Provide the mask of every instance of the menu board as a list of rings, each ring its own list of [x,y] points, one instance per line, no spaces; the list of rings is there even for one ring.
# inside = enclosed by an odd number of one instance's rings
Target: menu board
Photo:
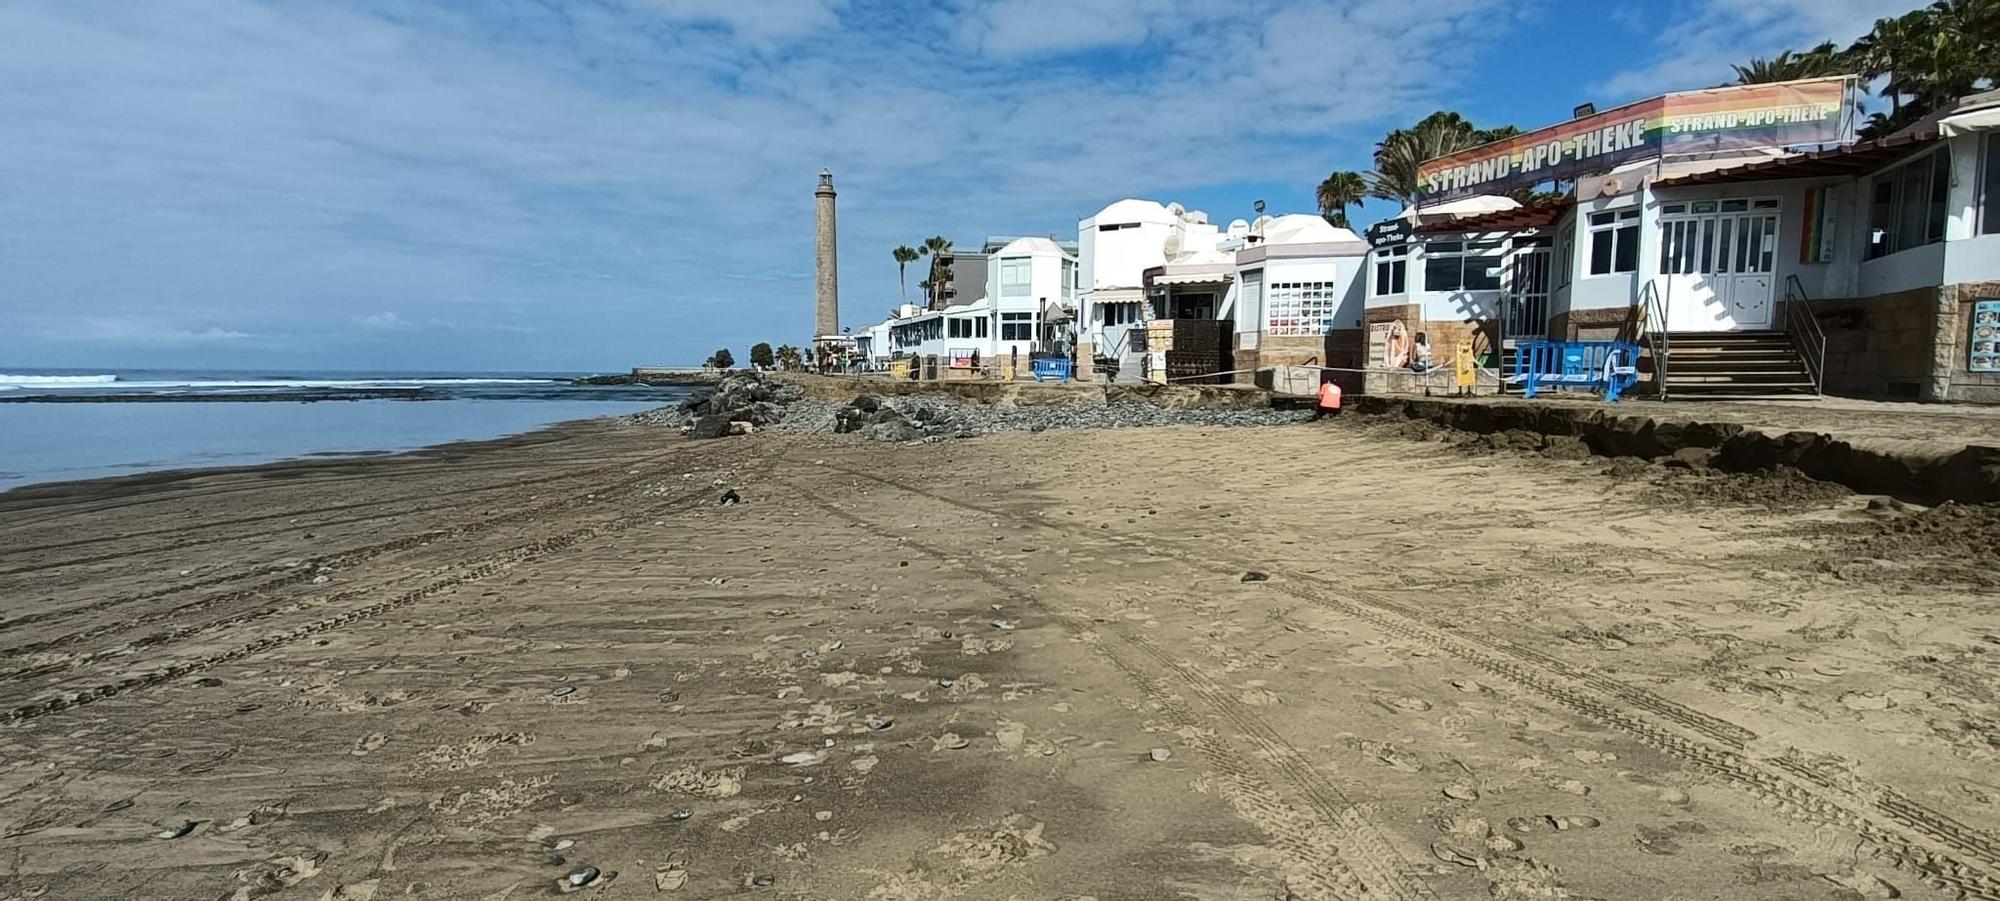
[[[1973,372],[2000,372],[2000,299],[1984,299],[1973,302],[1973,319],[1970,332],[1968,369]]]

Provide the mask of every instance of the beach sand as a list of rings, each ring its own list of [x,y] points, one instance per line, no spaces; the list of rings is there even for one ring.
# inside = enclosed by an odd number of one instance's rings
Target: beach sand
[[[694,443],[667,431],[599,422],[420,454],[50,486],[0,496],[0,898],[539,898],[564,892],[607,898],[1101,899],[2000,898],[2000,614],[1992,595],[1990,517],[1913,511],[1783,476],[1726,476],[1516,452],[1480,454],[1352,419],[1311,425],[1011,434],[926,446],[783,434]]]

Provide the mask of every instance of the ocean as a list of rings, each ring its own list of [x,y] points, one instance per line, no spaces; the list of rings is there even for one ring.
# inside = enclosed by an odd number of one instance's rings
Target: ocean
[[[0,492],[28,484],[187,468],[245,465],[301,458],[406,451],[450,442],[504,437],[563,421],[627,414],[680,401],[688,389],[668,387],[571,385],[582,373],[524,373],[39,369],[0,366]]]

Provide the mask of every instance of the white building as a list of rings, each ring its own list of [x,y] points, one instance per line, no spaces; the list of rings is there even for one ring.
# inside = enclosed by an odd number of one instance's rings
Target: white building
[[[1148,319],[1146,273],[1185,255],[1216,250],[1225,236],[1201,211],[1187,211],[1181,205],[1129,198],[1118,201],[1079,222],[1079,290],[1077,314],[1078,361],[1099,357],[1115,361],[1129,356],[1131,340],[1126,333]]]
[[[1365,280],[1363,272],[1369,246],[1350,230],[1331,225],[1317,215],[1293,214],[1262,218],[1243,235],[1234,256],[1235,292],[1218,313],[1233,322],[1235,368],[1245,370],[1274,365],[1306,364],[1358,368],[1361,362]]]
[[[1875,396],[2000,402],[2000,320],[1982,337],[1979,315],[2000,316],[2000,92],[1974,95],[1894,136],[1811,153],[1646,158],[1578,179],[1573,199],[1419,226],[1410,240],[1386,243],[1372,251],[1366,317],[1370,323],[1401,321],[1437,336],[1484,332],[1489,338],[1624,339],[1646,342],[1664,362],[1670,393],[1816,391]]]
[[[1030,237],[1013,240],[988,256],[986,297],[993,313],[993,340],[989,347],[991,360],[1015,356],[1025,362],[1035,352],[1055,342],[1051,323],[1066,321],[1076,306],[1078,263],[1076,256],[1048,238]]]

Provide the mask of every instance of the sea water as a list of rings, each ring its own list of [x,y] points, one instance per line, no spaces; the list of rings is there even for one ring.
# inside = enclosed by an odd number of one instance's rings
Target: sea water
[[[0,491],[27,484],[194,467],[245,465],[314,456],[404,451],[450,442],[504,437],[564,421],[626,414],[680,401],[686,389],[636,386],[575,386],[564,373],[274,372],[158,370],[95,371],[0,368]]]

